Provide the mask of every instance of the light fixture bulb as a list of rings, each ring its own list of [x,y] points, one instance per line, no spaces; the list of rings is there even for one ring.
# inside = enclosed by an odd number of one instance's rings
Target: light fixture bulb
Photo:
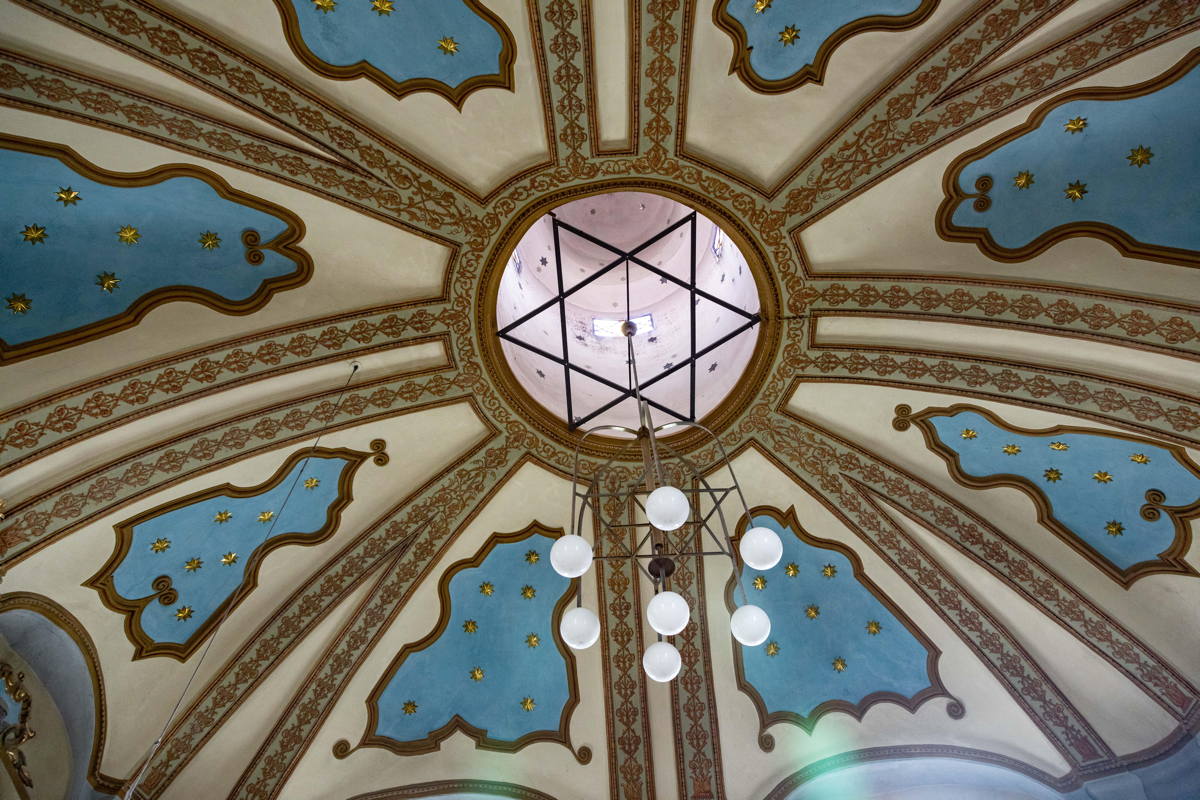
[[[647,605],[646,614],[649,624],[656,632],[666,636],[678,634],[685,628],[690,619],[690,609],[685,599],[677,593],[672,591],[664,591],[655,595]]]
[[[652,525],[662,531],[667,532],[673,531],[681,527],[687,520],[690,514],[690,507],[686,495],[677,488],[670,486],[661,486],[650,493],[646,503],[646,511],[647,517]]]
[[[782,558],[783,546],[779,536],[773,530],[763,527],[753,527],[748,530],[741,539],[739,546],[739,551],[745,564],[753,569],[763,571],[773,568]]]
[[[662,683],[668,682],[677,676],[681,667],[681,657],[677,649],[670,643],[664,641],[652,643],[645,651],[642,661],[644,671],[652,680]]]
[[[597,642],[600,632],[600,623],[595,613],[585,607],[575,607],[564,613],[560,622],[559,630],[563,640],[571,649],[580,650],[588,648]]]
[[[593,556],[592,547],[583,537],[571,534],[559,537],[552,546],[550,554],[550,559],[553,569],[560,575],[567,578],[577,578],[586,573],[592,564]]]
[[[769,617],[764,610],[755,605],[748,604],[740,606],[732,615],[730,622],[732,635],[742,646],[753,647],[761,644],[769,637],[771,626]]]

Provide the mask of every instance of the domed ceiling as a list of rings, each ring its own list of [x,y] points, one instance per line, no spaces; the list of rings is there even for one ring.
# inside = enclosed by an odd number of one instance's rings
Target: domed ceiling
[[[6,747],[0,796],[45,798],[754,798],[1038,798],[1172,800],[1200,795],[1200,552],[1193,543],[1200,503],[1200,3],[1193,0],[859,0],[605,0],[16,0],[0,4],[0,653]],[[570,524],[576,429],[536,386],[536,364],[506,361],[506,269],[545,302],[565,291],[539,261],[562,222],[624,252],[691,218],[705,269],[736,264],[753,284],[698,286],[754,320],[736,354],[706,354],[655,400],[713,428],[734,466],[750,510],[727,521],[734,536],[752,524],[776,530],[785,549],[777,567],[735,572],[727,558],[680,557],[670,584],[691,606],[691,624],[672,639],[684,662],[676,680],[656,684],[641,669],[652,584],[626,559],[605,560],[577,581],[558,576],[548,553]],[[607,275],[571,322],[592,325],[593,367],[626,389],[623,339],[601,337],[625,307],[689,338],[688,289],[651,272]],[[557,623],[577,596],[601,617],[600,643],[580,652],[564,646]],[[730,637],[729,616],[744,594],[775,622],[763,645],[743,648]],[[666,438],[702,472],[725,475],[718,445],[696,433]],[[588,270],[621,255],[578,236],[561,250]],[[645,342],[646,371],[669,372],[697,350],[661,352]],[[618,445],[588,440],[579,471],[588,476]],[[688,236],[662,241],[649,264],[691,253]],[[696,312],[700,336],[721,339],[715,317]]]

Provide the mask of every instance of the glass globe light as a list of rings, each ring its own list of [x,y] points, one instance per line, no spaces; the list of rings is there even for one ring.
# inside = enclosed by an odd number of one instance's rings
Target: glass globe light
[[[739,543],[739,551],[745,564],[756,570],[767,570],[772,568],[780,561],[783,550],[783,546],[779,536],[771,529],[763,527],[753,527],[746,532]]]
[[[770,618],[759,606],[748,604],[740,606],[732,615],[730,623],[732,635],[740,644],[750,647],[760,645],[768,638],[771,628]]]
[[[653,491],[646,500],[646,514],[651,524],[658,529],[666,532],[673,531],[681,527],[687,520],[690,514],[690,507],[686,495],[677,488],[670,486],[661,486]]]
[[[582,537],[577,535],[565,535],[558,538],[551,547],[550,559],[553,569],[560,575],[567,578],[574,578],[579,577],[586,573],[590,567],[593,559],[593,553],[591,545]]]
[[[672,591],[664,591],[654,596],[647,605],[646,614],[650,626],[657,632],[665,636],[675,635],[682,631],[690,621],[690,610],[686,601],[681,595]]]
[[[597,642],[600,632],[600,623],[595,613],[585,607],[577,607],[569,610],[563,614],[559,628],[560,634],[567,645],[573,649],[580,650],[588,648]]]
[[[681,657],[677,649],[672,644],[665,642],[654,642],[645,652],[642,661],[644,670],[651,679],[658,682],[668,682],[677,676],[681,667]]]

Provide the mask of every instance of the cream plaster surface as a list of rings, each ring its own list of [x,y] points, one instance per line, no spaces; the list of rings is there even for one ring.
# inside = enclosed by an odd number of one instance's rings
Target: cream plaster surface
[[[942,241],[933,228],[937,210],[943,198],[942,177],[955,157],[1025,122],[1041,102],[1022,107],[935,150],[885,179],[882,183],[804,228],[800,235],[811,273],[913,273],[940,276],[986,277],[1119,291],[1176,301],[1200,296],[1200,271],[1148,260],[1129,260],[1103,240],[1079,237],[1069,239],[1026,261],[1014,263],[998,262],[987,257],[972,243]],[[1167,71],[1200,43],[1200,32],[1193,32],[1100,72],[1071,87],[1126,86],[1150,79]]]
[[[28,774],[33,781],[33,799],[66,797],[73,771],[81,768],[86,769],[87,752],[81,760],[73,753],[64,721],[53,697],[26,661],[15,651],[4,637],[0,635],[0,663],[4,663],[23,676],[21,684],[29,694],[31,700],[28,727],[34,736],[19,747],[27,761]],[[19,707],[4,689],[0,689],[0,705],[7,713],[0,716],[0,722],[6,730],[9,725],[16,725],[19,715]],[[15,790],[10,783],[10,774],[6,766],[0,768],[0,798],[16,798]]]
[[[6,366],[6,390],[0,394],[0,405],[7,406],[148,360],[211,343],[343,312],[439,296],[449,253],[444,246],[411,234],[402,229],[254,174],[189,156],[114,133],[22,111],[0,108],[0,128],[9,133],[67,144],[96,165],[116,171],[136,171],[171,163],[190,163],[216,172],[235,188],[291,209],[304,223],[307,231],[298,245],[313,258],[313,277],[303,286],[275,294],[262,310],[246,316],[227,315],[191,302],[172,302],[154,308],[137,326],[66,350]]]
[[[1035,54],[1040,50],[1052,46],[1063,39],[1072,37],[1128,4],[1125,0],[1087,0],[1087,2],[1068,2],[1046,22],[989,64],[977,77],[981,78],[1003,69],[1020,60]]]
[[[465,99],[461,112],[442,96],[427,91],[410,94],[399,100],[369,79],[333,80],[312,71],[294,55],[284,36],[282,16],[273,2],[246,3],[241,0],[213,0],[202,5],[181,0],[168,0],[162,4],[184,19],[191,19],[222,41],[259,59],[335,107],[346,110],[389,139],[480,194],[485,194],[518,172],[547,158],[548,150],[541,93],[532,57],[533,49],[527,8],[521,0],[489,0],[486,6],[506,24],[516,42],[513,92],[492,87],[477,90]],[[520,136],[496,136],[497,131],[520,131]],[[434,41],[427,43],[432,53],[436,53]]]
[[[256,485],[275,472],[289,455],[311,445],[311,440],[245,459],[189,480],[169,490],[142,499],[93,522],[12,567],[5,577],[5,590],[44,593],[76,616],[93,637],[99,651],[110,707],[114,698],[123,698],[123,713],[110,717],[108,745],[101,762],[104,773],[127,775],[167,718],[197,662],[182,663],[165,656],[130,661],[134,650],[124,631],[125,616],[105,608],[95,590],[82,585],[108,560],[115,543],[113,525],[174,498],[227,482],[241,486]],[[190,691],[192,697],[236,650],[304,581],[429,477],[468,449],[484,432],[468,405],[461,403],[332,433],[321,438],[321,446],[368,450],[371,439],[383,438],[388,442],[389,464],[381,468],[368,461],[358,469],[353,486],[355,500],[344,510],[338,531],[320,545],[286,546],[269,554],[258,572],[258,586],[230,615]]]
[[[535,520],[550,528],[570,526],[570,482],[530,462],[516,469],[450,543],[375,646],[365,657],[280,795],[295,800],[324,800],[334,785],[339,796],[428,781],[458,779],[504,780],[537,788],[559,798],[608,798],[607,749],[599,646],[574,654],[581,698],[569,722],[573,747],[589,746],[593,754],[590,764],[583,765],[560,743],[534,742],[513,755],[476,748],[472,740],[459,732],[442,741],[437,752],[402,757],[380,747],[357,748],[344,761],[332,757],[332,747],[340,738],[357,745],[367,728],[366,698],[403,646],[424,637],[435,625],[441,610],[437,583],[448,568],[458,561],[474,557],[493,532],[520,531]],[[582,583],[584,605],[596,610],[595,580],[586,577]]]
[[[885,83],[912,55],[932,43],[972,5],[966,0],[943,0],[923,24],[904,31],[873,31],[858,34],[843,42],[829,58],[824,84],[807,83],[781,95],[758,93],[729,71],[735,49],[731,37],[712,21],[712,3],[696,4],[687,98],[686,151],[739,175],[758,186],[772,186],[782,180],[877,88]]]
[[[618,0],[599,0],[590,4],[592,20],[594,88],[600,147],[607,150],[630,146],[631,104],[631,54],[632,46],[631,8],[629,3]]]
[[[1192,682],[1200,681],[1200,650],[1195,643],[1194,609],[1200,604],[1200,582],[1189,576],[1156,574],[1144,577],[1126,589],[1038,522],[1034,504],[1023,492],[1006,486],[976,491],[950,479],[944,460],[927,449],[917,428],[902,433],[891,428],[894,406],[906,402],[916,411],[966,402],[989,410],[1015,426],[1038,429],[1064,424],[1122,433],[1117,428],[1070,416],[1017,405],[946,394],[828,382],[800,384],[789,403],[790,410],[863,447],[925,481],[997,529],[1053,571],[1162,656]],[[1193,543],[1188,562],[1200,568],[1200,547]],[[1186,450],[1193,462],[1200,465],[1200,451]],[[1139,692],[1131,683],[1127,691]]]

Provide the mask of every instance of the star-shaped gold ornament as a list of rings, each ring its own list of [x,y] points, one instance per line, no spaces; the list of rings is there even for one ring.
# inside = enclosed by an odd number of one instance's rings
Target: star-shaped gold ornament
[[[221,240],[218,234],[210,231],[206,231],[197,239],[203,249],[212,250],[220,248]]]
[[[767,580],[765,576],[759,575],[753,579],[752,584],[753,588],[757,590],[761,591],[765,589],[767,584]]]
[[[468,634],[475,634],[478,630],[478,624],[476,620],[470,619],[464,621],[462,628],[464,632]]]
[[[1054,441],[1048,445],[1050,449],[1057,451],[1066,451],[1070,448],[1068,444],[1060,441]]]
[[[121,284],[121,279],[111,272],[103,272],[96,276],[95,284],[107,293],[111,293]]]
[[[35,224],[25,225],[22,231],[23,240],[34,245],[38,243],[45,243],[48,235],[45,227]]]
[[[1062,472],[1056,468],[1047,468],[1043,474],[1045,479],[1049,482],[1058,482],[1062,477]]]
[[[876,620],[869,620],[866,625],[865,628],[869,635],[878,635],[881,631],[882,627],[880,622]]]
[[[754,7],[754,13],[758,14],[762,14],[772,6],[773,0],[755,0]]]
[[[329,13],[334,11],[337,4],[336,0],[312,0],[315,8],[323,13]]]
[[[477,666],[471,669],[469,673],[470,680],[478,682],[484,679],[484,670]]]
[[[799,568],[797,564],[793,562],[789,562],[785,567],[785,575],[790,578],[796,577],[799,573]]]
[[[847,667],[847,664],[845,659],[841,657],[837,657],[832,661],[832,666],[835,671],[840,673],[845,671]]]
[[[814,605],[810,605],[805,609],[805,613],[808,619],[815,619],[819,617],[820,613],[819,606]]]
[[[160,553],[169,549],[171,543],[169,539],[165,538],[158,538],[153,542],[151,543],[150,548],[154,553]]]
[[[416,713],[418,709],[418,704],[412,700],[406,700],[402,706],[402,710],[405,715],[412,715]]]
[[[1123,535],[1124,530],[1123,524],[1115,520],[1106,523],[1105,528],[1106,533],[1114,537]]]
[[[55,197],[55,201],[63,203],[64,207],[76,204],[80,199],[80,193],[72,189],[73,188],[69,186],[64,188],[60,187],[57,191]]]
[[[1140,168],[1145,165],[1149,164],[1153,154],[1151,150],[1141,145],[1131,149],[1130,154],[1126,157],[1129,161],[1131,165]]]
[[[23,314],[28,313],[31,308],[32,302],[30,298],[22,293],[15,293],[6,298],[6,307],[14,314]]]
[[[1105,471],[1098,471],[1092,474],[1093,479],[1100,483],[1111,483],[1114,477],[1109,473]]]
[[[320,480],[315,477],[308,477],[304,482],[304,488],[307,490],[312,490],[316,488],[320,485]]]
[[[520,705],[523,710],[527,712],[532,712],[536,706],[534,698],[526,696],[520,701]]]
[[[965,440],[972,440],[977,438],[977,432],[973,429],[968,428],[961,430],[960,437]]]
[[[778,655],[780,651],[780,645],[776,642],[772,641],[767,644],[765,650],[767,657],[774,657]]]
[[[185,605],[177,609],[175,613],[176,620],[182,621],[190,619],[193,614],[193,609],[189,606]]]
[[[1083,131],[1087,126],[1087,119],[1082,117],[1076,117],[1069,120],[1064,124],[1064,130],[1072,134],[1073,134]]]
[[[536,595],[536,589],[530,585],[526,585],[521,588],[521,594],[522,598],[527,599],[533,599]]]
[[[267,523],[271,521],[275,516],[275,512],[271,511],[264,511],[259,514],[257,518],[260,523]]]
[[[787,25],[784,30],[779,32],[779,41],[785,46],[793,45],[798,36],[800,30],[792,25]]]
[[[236,564],[239,557],[236,552],[231,551],[222,555],[220,564],[228,566]]]
[[[494,585],[490,582],[484,582],[480,584],[479,589],[480,593],[486,596],[491,596],[494,592]]]
[[[535,550],[530,550],[525,553],[524,559],[527,563],[532,565],[538,563],[540,559],[540,554]]]
[[[232,519],[233,515],[227,510],[223,510],[214,515],[214,522],[221,524],[225,523]]]
[[[1073,202],[1080,200],[1087,193],[1086,184],[1081,182],[1077,182],[1070,183],[1064,191],[1065,197]]]
[[[437,47],[443,54],[452,55],[457,53],[459,46],[453,37],[445,36],[437,41]]]
[[[127,245],[136,245],[142,236],[135,227],[127,225],[121,227],[117,233],[119,241]]]
[[[1016,187],[1020,190],[1027,189],[1035,183],[1033,174],[1028,171],[1021,171],[1014,177],[1013,182]]]
[[[202,568],[203,561],[198,557],[194,557],[185,562],[184,567],[187,572],[194,572]]]
[[[525,642],[529,648],[537,648],[540,644],[540,638],[538,634],[534,633],[529,633],[525,638]]]
[[[393,0],[372,0],[372,10],[381,16],[386,16],[391,14],[394,10],[394,5]]]
[[[837,573],[837,567],[832,564],[825,564],[822,569],[822,573],[823,577],[828,578],[834,578]]]
[[[1021,451],[1021,446],[1014,444],[1006,444],[1002,449],[1006,455],[1018,455]]]
[[[1146,464],[1150,463],[1151,459],[1144,454],[1140,453],[1135,453],[1130,456],[1130,461],[1134,463],[1141,464]]]

